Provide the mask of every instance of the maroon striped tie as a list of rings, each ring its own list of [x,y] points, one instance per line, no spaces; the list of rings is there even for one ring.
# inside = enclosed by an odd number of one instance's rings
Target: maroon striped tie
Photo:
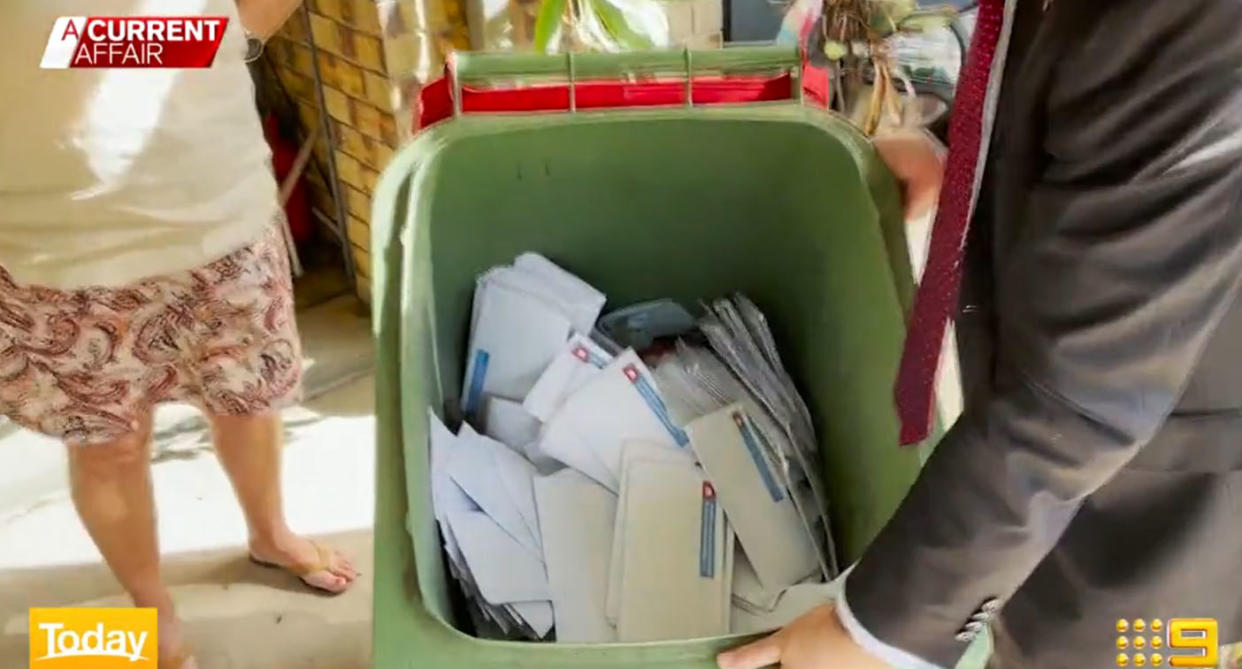
[[[968,57],[959,79],[949,131],[950,148],[938,211],[933,226],[927,263],[918,287],[895,388],[895,396],[901,425],[900,442],[905,445],[921,442],[929,435],[933,419],[935,378],[948,323],[958,298],[964,245],[974,202],[974,187],[978,170],[982,169],[981,150],[983,140],[985,107],[993,61],[996,55],[1004,23],[1005,0],[982,0]]]

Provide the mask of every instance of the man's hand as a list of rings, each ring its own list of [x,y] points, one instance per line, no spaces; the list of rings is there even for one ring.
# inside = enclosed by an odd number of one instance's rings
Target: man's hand
[[[764,639],[719,655],[716,662],[721,669],[755,669],[778,664],[785,669],[891,669],[889,666],[856,644],[841,624],[832,605],[822,605],[808,612],[783,629]]]
[[[906,222],[919,221],[934,208],[938,200],[944,174],[944,150],[925,132],[901,131],[878,136],[873,141],[875,148],[902,187]]]

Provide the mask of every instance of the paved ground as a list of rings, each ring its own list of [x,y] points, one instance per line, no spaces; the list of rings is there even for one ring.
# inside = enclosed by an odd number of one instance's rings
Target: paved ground
[[[280,572],[253,567],[245,558],[245,527],[226,479],[217,465],[195,412],[187,407],[167,407],[157,415],[153,467],[166,572],[204,669],[360,668],[369,666],[373,498],[373,401],[369,328],[351,300],[342,299],[314,308],[300,318],[308,358],[307,387],[311,400],[285,413],[288,448],[284,477],[290,516],[295,527],[346,550],[366,574],[352,591],[336,599],[314,595]],[[27,661],[26,610],[30,606],[122,605],[126,603],[73,512],[65,483],[64,456],[59,445],[8,425],[0,426],[0,667],[24,667]]]

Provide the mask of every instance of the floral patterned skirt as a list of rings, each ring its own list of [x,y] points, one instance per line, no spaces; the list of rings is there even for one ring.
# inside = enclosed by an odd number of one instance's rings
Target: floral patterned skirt
[[[66,290],[19,284],[0,267],[0,412],[19,425],[70,443],[103,444],[138,429],[158,402],[190,401],[209,413],[231,415],[264,413],[296,401],[300,389],[301,359],[288,263],[279,229],[273,224],[261,240],[204,266],[175,274],[153,277],[125,287]]]

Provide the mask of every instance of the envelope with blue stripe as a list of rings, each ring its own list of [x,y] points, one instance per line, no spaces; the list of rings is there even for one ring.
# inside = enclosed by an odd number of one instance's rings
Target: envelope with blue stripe
[[[772,450],[739,403],[735,403],[690,422],[687,426],[691,446],[707,474],[715,484],[722,505],[742,547],[764,589],[778,592],[803,580],[819,570],[816,546],[801,519],[770,455]]]
[[[633,350],[626,350],[568,398],[546,423],[540,444],[540,451],[591,477],[615,493],[619,491],[622,444],[628,441],[646,441],[677,449],[688,446],[688,438],[683,430],[674,422],[649,370]]]

